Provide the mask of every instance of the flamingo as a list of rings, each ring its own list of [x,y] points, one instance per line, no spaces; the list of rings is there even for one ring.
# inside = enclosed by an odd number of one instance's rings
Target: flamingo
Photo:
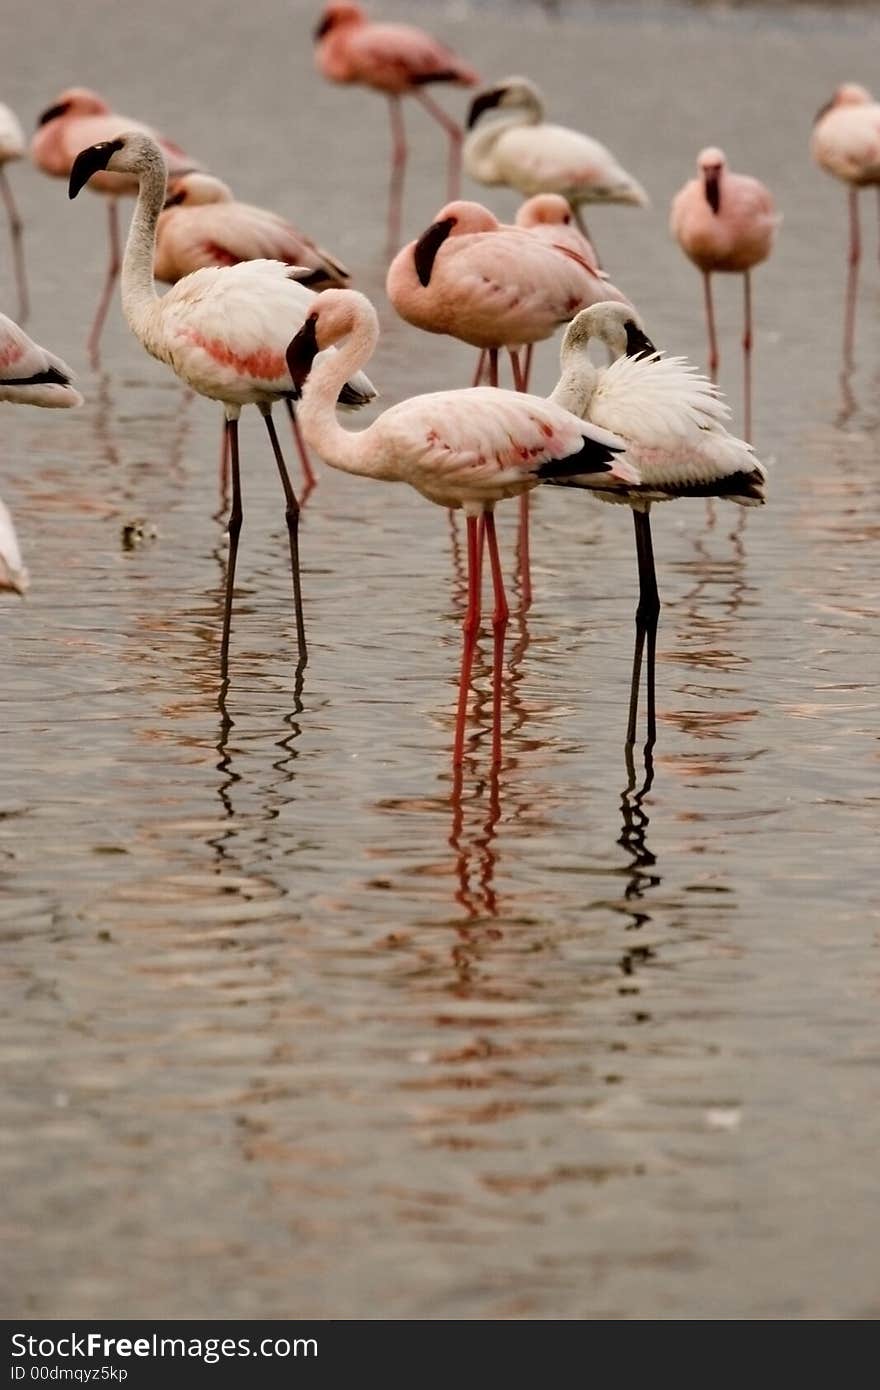
[[[609,279],[600,268],[596,251],[588,237],[572,222],[574,214],[568,200],[560,194],[546,193],[534,195],[521,204],[515,215],[515,226],[531,232],[540,239],[558,247],[565,247],[579,256],[595,269],[600,278]]]
[[[197,171],[170,179],[164,209],[158,221],[154,274],[158,280],[172,284],[201,267],[232,265],[251,260],[267,258],[304,268],[299,281],[318,291],[331,285],[343,287],[351,277],[343,264],[276,213],[235,200],[230,188],[218,178]],[[285,403],[290,417],[294,440],[301,462],[307,491],[315,485],[315,476],[297,426],[293,402],[288,398]],[[228,462],[225,427],[221,455],[221,492],[225,493]]]
[[[36,343],[11,319],[0,313],[0,401],[51,408],[79,407],[83,402],[83,398],[73,385],[74,375],[64,361]]]
[[[157,223],[165,201],[167,174],[162,148],[151,136],[135,131],[92,146],[77,154],[70,173],[69,196],[73,199],[95,173],[106,171],[136,178],[139,190],[122,264],[122,304],[129,326],[148,352],[167,365],[197,393],[223,403],[230,449],[233,488],[221,658],[222,678],[227,676],[234,577],[242,515],[237,422],[243,405],[255,404],[263,416],[285,497],[300,665],[307,659],[300,584],[298,546],[299,507],[282,454],[271,413],[273,402],[299,394],[299,385],[291,380],[285,361],[285,348],[318,297],[296,281],[298,270],[274,260],[255,260],[224,268],[204,267],[181,279],[161,299],[156,293],[153,276]],[[340,394],[349,404],[363,404],[376,393],[364,375],[340,382]]]
[[[26,149],[24,133],[14,111],[0,102],[0,193],[6,208],[9,225],[18,298],[18,317],[23,322],[28,318],[29,302],[23,247],[23,225],[5,169],[6,164],[22,158]]]
[[[427,331],[454,336],[489,353],[490,385],[498,386],[498,353],[501,346],[508,349],[516,390],[527,390],[527,381],[520,364],[519,348],[551,337],[560,325],[591,303],[615,298],[626,299],[598,270],[570,248],[540,239],[524,228],[501,225],[489,210],[477,203],[458,201],[445,206],[419,240],[401,249],[389,268],[386,284],[387,294],[401,318]],[[531,598],[527,495],[523,493],[520,505],[520,550],[524,606],[528,607]],[[473,385],[480,384],[483,359],[481,355]]]
[[[430,83],[441,82],[473,87],[480,80],[475,70],[425,31],[410,25],[371,22],[360,5],[352,3],[332,3],[327,6],[315,31],[316,67],[325,78],[340,83],[359,83],[385,94],[388,98],[392,138],[392,155],[388,218],[388,254],[393,254],[400,242],[401,208],[407,150],[401,96],[414,96],[434,120],[445,130],[449,140],[448,199],[457,198],[460,178],[462,130],[424,88]]]
[[[0,498],[0,592],[12,592],[24,596],[29,586],[29,577],[23,562],[11,515]]]
[[[580,209],[583,203],[607,202],[646,206],[649,200],[643,188],[599,141],[580,132],[544,121],[544,102],[539,88],[528,78],[515,76],[506,78],[477,94],[471,104],[467,120],[468,133],[463,146],[464,168],[475,181],[488,185],[506,185],[528,197],[540,193],[559,193],[567,199],[584,236],[588,235]],[[487,111],[494,113],[492,120],[481,119]]]
[[[98,142],[111,141],[123,131],[138,132],[151,136],[159,145],[170,172],[178,175],[199,166],[177,146],[142,123],[114,112],[98,94],[86,88],[71,88],[62,92],[40,116],[30,147],[31,158],[38,168],[51,176],[68,179],[79,151]],[[108,197],[109,262],[104,287],[88,337],[87,346],[92,365],[97,365],[101,334],[120,267],[120,244],[118,196],[137,192],[135,180],[101,172],[95,182],[94,189]]]
[[[858,193],[863,186],[874,185],[880,190],[880,105],[863,86],[847,82],[836,89],[830,101],[819,110],[815,119],[811,140],[811,151],[814,159],[822,169],[848,184],[850,236],[843,348],[845,367],[852,367],[858,271],[861,252]]]
[[[724,152],[715,147],[707,147],[697,156],[698,177],[689,181],[672,200],[669,228],[687,256],[703,273],[705,305],[709,344],[709,373],[714,381],[718,371],[719,359],[711,286],[712,272],[742,273],[744,289],[744,329],[742,342],[744,361],[744,430],[747,439],[751,437],[751,369],[752,331],[751,270],[769,257],[781,218],[776,212],[772,196],[763,183],[751,176],[729,172]]]
[[[595,305],[579,314],[567,328],[561,348],[561,377],[549,399],[625,441],[622,461],[630,464],[641,479],[634,487],[595,492],[602,500],[625,503],[633,510],[640,593],[636,617],[636,641],[627,743],[634,742],[642,653],[648,635],[648,739],[652,744],[657,734],[653,695],[656,637],[660,607],[650,523],[650,506],[655,502],[695,496],[725,498],[745,506],[763,504],[766,472],[749,443],[730,434],[724,425],[731,415],[716,386],[682,357],[665,357],[645,335],[641,318],[631,307],[612,303]],[[595,368],[586,351],[592,338],[599,338],[617,359],[603,369]],[[595,488],[589,475],[582,481],[574,472],[551,481],[569,486]]]
[[[306,441],[333,467],[361,476],[408,483],[430,501],[447,508],[463,508],[467,518],[468,558],[468,598],[453,757],[456,768],[462,763],[469,682],[480,615],[482,548],[481,519],[489,551],[495,601],[494,618],[493,762],[500,762],[500,704],[504,636],[508,613],[492,509],[499,500],[524,494],[542,482],[575,473],[598,488],[615,488],[639,481],[637,470],[615,458],[622,442],[612,433],[585,422],[553,402],[527,394],[481,386],[414,396],[391,407],[360,433],[346,430],[337,421],[334,408],[340,386],[352,371],[367,365],[379,338],[378,318],[370,301],[355,290],[329,290],[320,295],[286,353],[291,378],[301,386],[300,423]],[[317,361],[316,353],[338,343],[338,354]]]

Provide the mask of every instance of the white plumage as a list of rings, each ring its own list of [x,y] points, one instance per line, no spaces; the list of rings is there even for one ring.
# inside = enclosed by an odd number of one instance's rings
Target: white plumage
[[[6,162],[23,158],[26,147],[24,133],[16,115],[9,107],[0,102],[0,167]]]
[[[9,591],[24,595],[29,585],[29,577],[23,563],[15,531],[10,513],[0,498],[0,591]]]
[[[63,360],[34,342],[13,320],[0,313],[0,401],[52,408],[76,407],[82,404],[83,396],[71,385],[75,375]]]

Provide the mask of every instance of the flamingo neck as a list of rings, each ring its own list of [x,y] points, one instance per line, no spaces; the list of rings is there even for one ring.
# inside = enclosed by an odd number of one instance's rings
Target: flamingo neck
[[[297,407],[297,418],[304,438],[326,463],[347,473],[383,478],[391,477],[381,456],[377,457],[367,449],[371,426],[362,431],[352,431],[341,427],[336,414],[337,399],[345,382],[370,360],[378,340],[378,324],[366,318],[356,319],[353,329],[336,350],[323,352],[315,360],[308,378],[303,387],[302,397]]]
[[[157,224],[165,199],[167,178],[165,162],[159,153],[145,160],[139,172],[139,192],[125,248],[121,276],[122,304],[126,319],[135,335],[149,347],[150,327],[160,300],[155,289],[153,274]]]
[[[599,380],[599,371],[584,349],[576,348],[562,354],[560,378],[550,397],[553,402],[583,419],[588,410]]]

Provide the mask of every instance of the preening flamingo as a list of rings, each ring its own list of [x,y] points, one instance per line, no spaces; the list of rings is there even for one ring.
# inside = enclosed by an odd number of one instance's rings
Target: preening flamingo
[[[0,194],[6,207],[12,247],[13,262],[18,298],[18,317],[23,323],[29,314],[29,302],[23,244],[23,225],[5,168],[6,164],[21,159],[26,151],[25,136],[15,113],[7,106],[0,102]]]
[[[0,313],[0,401],[51,408],[79,407],[84,399],[72,385],[75,376],[63,360],[37,344],[10,318]]]
[[[633,510],[640,590],[636,619],[636,644],[627,742],[634,741],[642,655],[646,634],[648,641],[648,739],[655,740],[654,674],[657,626],[660,609],[650,523],[651,503],[685,497],[720,497],[745,505],[763,504],[766,473],[749,444],[729,433],[725,425],[731,414],[714,384],[681,357],[665,357],[644,334],[642,321],[632,308],[610,303],[596,305],[578,315],[566,329],[561,350],[561,377],[550,399],[623,440],[626,448],[620,459],[632,465],[641,480],[633,487],[595,493],[603,500],[625,503]],[[592,338],[599,338],[617,358],[608,367],[597,369],[586,351]],[[577,488],[583,481],[574,475],[552,481]],[[583,482],[593,491],[589,475]]]
[[[38,168],[52,176],[67,179],[79,152],[88,146],[113,140],[123,132],[147,134],[158,144],[170,172],[176,175],[199,166],[177,146],[142,123],[114,112],[99,95],[85,88],[70,88],[61,93],[41,115],[30,148],[31,158]],[[118,196],[137,193],[137,184],[133,178],[101,171],[94,181],[93,188],[108,198],[109,261],[104,287],[88,337],[87,346],[92,364],[97,363],[100,338],[120,267],[120,243]]]
[[[637,471],[616,458],[622,444],[614,434],[583,421],[553,402],[526,394],[482,386],[415,396],[390,408],[359,433],[345,430],[336,419],[335,404],[342,381],[369,361],[379,338],[378,318],[370,301],[354,290],[329,290],[320,295],[286,353],[292,379],[303,386],[299,420],[306,440],[328,464],[350,473],[388,481],[407,482],[429,500],[445,508],[463,508],[468,519],[468,600],[453,759],[456,766],[462,762],[469,682],[480,615],[482,542],[478,527],[482,518],[488,545],[495,599],[493,625],[495,638],[493,760],[500,761],[500,709],[504,635],[508,613],[492,510],[499,500],[520,495],[543,482],[577,473],[587,485],[611,489],[639,481]],[[316,352],[338,343],[338,355],[316,360]]]
[[[558,247],[566,247],[593,266],[602,279],[609,280],[601,269],[595,249],[589,239],[573,221],[574,215],[568,200],[560,194],[547,193],[535,195],[522,203],[515,214],[515,226],[532,232],[538,238]]]
[[[23,562],[11,515],[0,498],[0,592],[13,592],[23,596],[29,587],[29,577]]]
[[[157,223],[165,201],[167,175],[162,149],[152,137],[134,131],[83,150],[73,162],[68,193],[72,199],[96,172],[108,171],[135,178],[140,188],[122,263],[122,305],[129,326],[149,353],[172,368],[194,391],[224,404],[232,470],[232,498],[221,663],[224,678],[227,673],[234,577],[242,515],[237,424],[242,406],[255,404],[263,415],[285,496],[300,662],[306,659],[298,554],[299,507],[285,464],[271,414],[273,402],[299,395],[299,383],[292,382],[285,359],[286,347],[319,296],[295,281],[297,271],[278,261],[256,260],[225,268],[203,268],[180,280],[161,299],[156,293],[153,274]],[[349,404],[363,404],[376,393],[363,374],[349,382],[347,375],[339,382],[339,393]]]
[[[473,87],[480,80],[475,70],[425,31],[409,25],[371,22],[360,5],[352,3],[332,3],[327,6],[315,31],[316,67],[325,78],[340,83],[360,83],[385,94],[388,98],[392,133],[392,154],[388,220],[388,246],[390,255],[399,247],[403,185],[407,154],[401,96],[412,95],[445,130],[449,139],[448,199],[455,199],[459,193],[462,129],[424,89],[431,83],[449,83]]]
[[[198,269],[211,266],[227,266],[258,259],[273,259],[305,270],[299,281],[315,290],[347,284],[349,273],[343,264],[280,216],[268,210],[236,201],[230,188],[219,179],[198,171],[170,179],[164,209],[158,221],[154,273],[157,279],[171,284]],[[293,401],[285,399],[307,488],[314,487],[315,477],[297,426]],[[221,457],[221,488],[224,493],[228,461],[225,429]]]
[[[620,164],[605,146],[586,134],[544,121],[544,101],[538,86],[526,77],[508,77],[477,94],[471,104],[467,120],[468,131],[463,148],[464,168],[475,181],[488,185],[503,185],[519,190],[526,198],[539,193],[559,193],[571,204],[582,233],[588,235],[580,209],[584,203],[619,203],[646,206],[649,200],[643,188]]]
[[[847,82],[836,89],[831,99],[817,113],[811,139],[812,156],[822,169],[848,184],[850,234],[843,348],[845,366],[852,366],[858,272],[861,250],[858,193],[863,186],[876,185],[880,196],[880,105],[863,86]]]
[[[713,380],[717,377],[719,358],[710,278],[713,272],[742,273],[744,289],[744,326],[742,343],[744,360],[744,434],[751,437],[751,361],[753,330],[750,271],[769,256],[781,217],[776,211],[772,195],[762,182],[750,176],[729,172],[724,152],[715,147],[706,147],[697,157],[698,177],[689,181],[672,200],[669,228],[687,256],[703,273],[705,304],[709,345],[709,373]]]

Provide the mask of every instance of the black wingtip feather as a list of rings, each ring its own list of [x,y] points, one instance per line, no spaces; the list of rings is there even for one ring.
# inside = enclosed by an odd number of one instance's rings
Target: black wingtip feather
[[[70,378],[54,367],[50,367],[46,371],[35,374],[27,378],[12,378],[0,379],[0,385],[12,387],[22,387],[34,385],[51,384],[67,386],[71,384]]]
[[[582,449],[577,453],[561,459],[547,461],[540,465],[537,471],[537,477],[547,481],[555,481],[579,475],[608,472],[613,465],[616,456],[621,450],[612,448],[589,437],[584,437]]]

